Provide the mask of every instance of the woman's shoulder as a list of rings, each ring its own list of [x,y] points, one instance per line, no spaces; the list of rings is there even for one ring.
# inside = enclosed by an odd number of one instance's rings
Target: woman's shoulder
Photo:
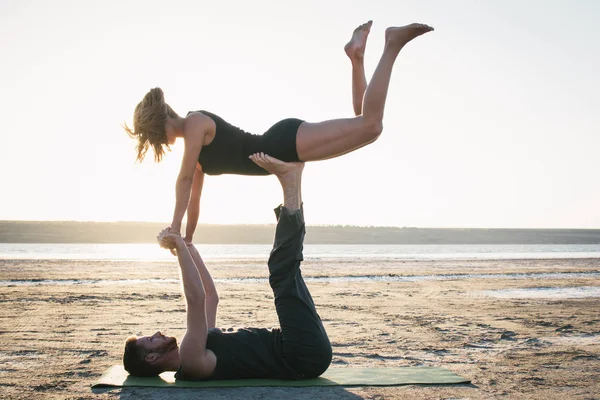
[[[188,118],[192,116],[202,116],[213,119],[218,118],[218,116],[213,113],[210,112],[205,110],[197,110],[195,111],[190,111],[186,114],[186,118]]]
[[[193,136],[197,136],[204,135],[210,132],[213,132],[216,128],[215,122],[212,117],[206,114],[202,111],[193,111],[195,112],[190,112],[186,115],[184,129],[184,134],[187,138],[188,135]]]
[[[190,111],[186,116],[186,129],[189,124],[191,127],[199,125],[214,125],[215,123],[214,119],[212,114],[202,110],[203,111]]]

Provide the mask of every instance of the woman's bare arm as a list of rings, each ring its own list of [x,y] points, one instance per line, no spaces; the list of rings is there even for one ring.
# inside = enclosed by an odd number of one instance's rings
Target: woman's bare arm
[[[187,244],[192,243],[193,238],[198,222],[200,211],[200,202],[204,179],[204,172],[198,163],[195,171],[192,184],[190,200],[187,209],[187,219],[185,240]]]
[[[182,220],[190,201],[190,196],[194,177],[199,156],[207,130],[212,126],[214,127],[214,122],[208,117],[198,113],[189,116],[184,129],[184,134],[185,148],[180,171],[176,183],[176,201],[171,228],[171,232],[181,233]]]

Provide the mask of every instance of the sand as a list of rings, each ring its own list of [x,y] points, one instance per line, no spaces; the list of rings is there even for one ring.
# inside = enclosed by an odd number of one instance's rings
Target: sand
[[[130,279],[178,279],[176,262],[151,263],[80,261],[20,261],[0,260],[0,280],[78,280],[76,285],[0,285],[0,399],[176,399],[197,398],[234,399],[288,398],[301,399],[383,399],[392,398],[431,399],[591,399],[600,398],[600,297],[564,298],[497,298],[486,295],[485,290],[549,287],[586,287],[599,290],[600,259],[576,260],[427,261],[345,260],[330,261],[306,260],[303,270],[306,277],[383,276],[415,276],[449,274],[483,274],[469,279],[458,276],[410,281],[319,280],[308,283],[333,345],[333,366],[442,366],[472,380],[471,385],[343,388],[311,388],[163,389],[131,388],[93,391],[90,386],[108,366],[120,363],[124,341],[129,334],[150,334],[159,329],[166,334],[181,337],[184,331],[185,310],[178,282],[126,281]],[[237,326],[275,326],[277,321],[263,261],[210,261],[209,267],[216,279],[221,298],[217,326]],[[587,272],[595,275],[507,276],[485,274],[516,273],[537,274],[544,272]],[[260,278],[255,280],[233,279],[246,277]]]

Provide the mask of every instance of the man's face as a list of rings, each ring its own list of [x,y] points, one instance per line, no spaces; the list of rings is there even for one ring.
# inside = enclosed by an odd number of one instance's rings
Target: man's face
[[[149,353],[158,353],[162,355],[167,353],[176,348],[177,348],[177,339],[174,337],[169,337],[164,335],[159,331],[151,336],[144,336],[137,339],[137,344],[144,349]]]

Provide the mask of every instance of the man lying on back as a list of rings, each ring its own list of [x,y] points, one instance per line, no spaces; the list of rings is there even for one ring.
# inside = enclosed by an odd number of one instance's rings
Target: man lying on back
[[[167,230],[162,231],[158,238],[162,247],[176,250],[186,303],[187,328],[179,346],[175,337],[168,337],[157,331],[153,336],[127,338],[123,360],[125,369],[134,376],[155,376],[165,371],[177,371],[176,379],[195,380],[249,378],[301,379],[318,377],[328,368],[332,357],[331,345],[300,270],[305,229],[300,187],[304,163],[285,163],[266,155],[258,154],[251,157],[255,163],[279,178],[284,194],[284,204],[275,209],[277,220],[274,243],[268,262],[269,282],[274,294],[274,301],[281,328],[245,328],[230,332],[225,332],[215,327],[218,296],[212,279],[195,247],[186,243],[181,236],[171,233]]]

